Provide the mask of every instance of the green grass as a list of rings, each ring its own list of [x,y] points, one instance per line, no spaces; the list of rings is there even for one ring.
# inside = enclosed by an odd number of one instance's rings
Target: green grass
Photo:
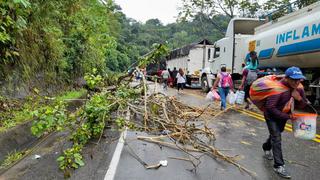
[[[6,112],[1,112],[0,117],[0,132],[3,132],[22,123],[27,121],[32,120],[32,115],[30,112],[42,107],[43,106],[39,104],[32,101],[29,101],[24,104],[23,105],[21,109],[17,110],[12,109]],[[57,96],[53,98],[56,101],[63,101],[67,99],[76,99],[80,98],[87,93],[85,89],[81,89],[79,90],[73,90],[64,92]]]
[[[22,158],[25,153],[27,153],[27,151],[17,152],[16,150],[12,152],[11,152],[6,156],[5,160],[1,163],[0,168],[1,169],[5,168],[9,166],[13,163],[17,161]]]
[[[5,112],[2,116],[3,119],[0,125],[0,132],[2,132],[13,127],[14,127],[19,124],[26,121],[31,119],[32,117],[31,112],[30,114],[29,109],[24,109],[20,110],[15,110],[7,112]]]
[[[86,91],[85,89],[82,89],[78,90],[74,90],[68,91],[63,93],[58,96],[56,96],[56,100],[59,101],[63,101],[67,99],[77,99],[83,96],[84,94],[85,96]]]

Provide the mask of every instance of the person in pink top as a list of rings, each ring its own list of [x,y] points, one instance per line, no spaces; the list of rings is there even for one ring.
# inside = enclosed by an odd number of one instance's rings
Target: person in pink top
[[[218,91],[220,95],[221,101],[221,110],[225,110],[226,108],[226,98],[230,90],[234,91],[233,86],[232,78],[230,74],[227,72],[226,71],[226,67],[221,67],[221,71],[217,76],[217,77],[213,86],[213,89],[216,89],[218,85]]]

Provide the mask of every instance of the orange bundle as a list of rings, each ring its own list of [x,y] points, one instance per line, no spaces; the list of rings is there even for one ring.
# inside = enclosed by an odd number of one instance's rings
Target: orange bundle
[[[265,103],[265,99],[270,96],[280,94],[284,92],[289,90],[289,87],[286,86],[280,82],[280,78],[275,75],[270,75],[258,79],[252,83],[249,93],[250,94],[250,98],[255,105],[262,111],[264,111],[264,109],[263,107]],[[302,84],[301,84],[297,87],[299,88],[303,88]]]

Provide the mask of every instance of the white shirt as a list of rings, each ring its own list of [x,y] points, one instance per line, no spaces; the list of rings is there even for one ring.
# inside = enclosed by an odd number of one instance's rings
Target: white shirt
[[[185,83],[186,82],[185,77],[180,75],[180,73],[177,73],[176,79],[177,77],[177,83]]]
[[[164,79],[168,79],[170,76],[169,71],[165,70],[163,70],[161,74]]]

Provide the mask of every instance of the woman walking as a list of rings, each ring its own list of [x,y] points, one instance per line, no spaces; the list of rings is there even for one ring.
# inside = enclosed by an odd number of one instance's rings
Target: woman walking
[[[180,69],[179,67],[179,70],[176,77],[177,81],[177,85],[178,95],[180,91],[180,89],[183,90],[185,82],[186,82],[184,72],[181,67]]]
[[[218,74],[213,87],[213,91],[218,85],[218,91],[220,95],[221,101],[221,110],[225,110],[226,108],[226,98],[230,90],[234,91],[233,86],[233,84],[231,76],[227,71],[226,73],[226,67],[221,67],[221,72]]]

